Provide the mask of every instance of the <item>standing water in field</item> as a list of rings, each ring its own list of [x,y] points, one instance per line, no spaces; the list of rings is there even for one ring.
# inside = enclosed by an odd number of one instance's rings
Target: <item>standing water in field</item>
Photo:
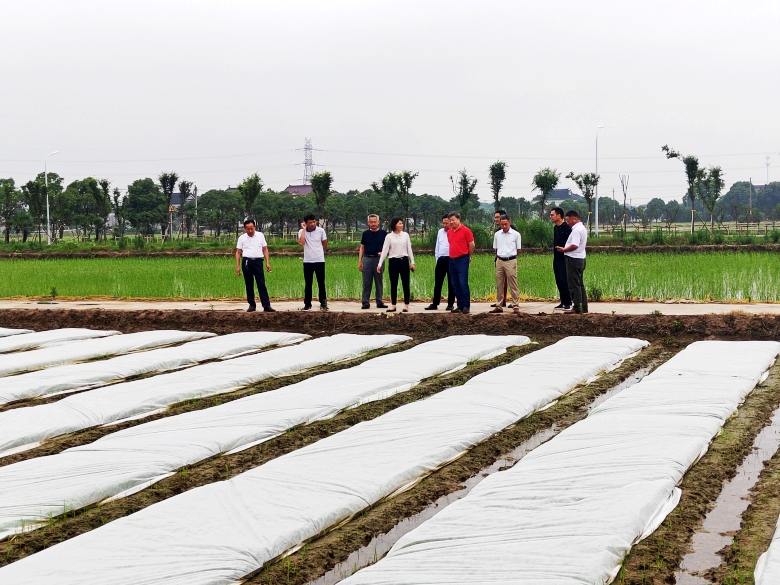
[[[537,432],[510,452],[503,455],[491,465],[481,470],[475,475],[463,482],[461,489],[441,497],[422,511],[401,521],[386,533],[376,536],[365,546],[350,554],[346,560],[339,563],[318,579],[310,581],[307,585],[333,585],[348,577],[360,569],[376,562],[386,554],[401,537],[432,517],[452,503],[464,497],[485,478],[499,471],[503,471],[512,467],[528,453],[560,432],[562,428],[554,424],[550,427]],[[577,416],[576,420],[583,418],[594,408],[613,396],[637,383],[655,367],[651,365],[636,371],[625,380],[598,397]]]
[[[692,551],[684,556],[679,569],[675,574],[676,585],[708,585],[710,581],[698,575],[721,564],[722,560],[717,552],[733,542],[732,534],[740,528],[742,515],[749,505],[748,494],[757,481],[766,461],[772,458],[780,446],[780,408],[774,412],[770,424],[759,433],[754,441],[752,450],[737,470],[735,477],[726,483],[713,508],[704,519],[702,527],[695,533],[692,542]]]

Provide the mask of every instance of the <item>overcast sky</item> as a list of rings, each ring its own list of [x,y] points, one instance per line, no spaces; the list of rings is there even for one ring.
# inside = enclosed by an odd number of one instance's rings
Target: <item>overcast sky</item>
[[[301,181],[304,137],[313,140],[315,170],[331,170],[336,190],[363,189],[389,171],[419,171],[414,191],[452,197],[449,177],[463,167],[479,179],[479,198],[490,200],[487,167],[498,158],[508,162],[505,195],[529,197],[531,177],[543,165],[574,173],[595,171],[595,127],[604,124],[599,136],[600,196],[620,193],[620,174],[630,175],[629,196],[635,205],[656,197],[679,200],[686,190],[682,162],[665,160],[659,147],[666,144],[725,170],[727,184],[750,178],[759,185],[766,181],[766,154],[771,155],[770,180],[780,180],[780,1],[768,0],[744,2],[709,0],[600,1],[266,0],[176,1],[2,0],[0,8],[0,175],[24,183],[43,169],[43,158],[56,149],[47,167],[70,181],[88,176],[105,177],[123,189],[135,179],[172,171],[196,183],[200,191],[234,185],[255,171],[275,190]]]

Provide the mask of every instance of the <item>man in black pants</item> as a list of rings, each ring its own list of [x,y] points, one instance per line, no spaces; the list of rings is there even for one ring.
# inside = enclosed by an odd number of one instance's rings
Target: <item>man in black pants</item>
[[[245,282],[248,305],[247,312],[255,312],[256,308],[253,278],[256,282],[261,302],[265,312],[276,312],[271,306],[268,292],[265,283],[265,278],[263,270],[263,258],[265,262],[265,270],[270,273],[271,269],[266,239],[262,233],[256,230],[256,225],[254,219],[245,219],[244,224],[245,233],[240,236],[237,242],[235,255],[236,267],[236,274],[240,277],[243,267],[243,274]]]
[[[450,228],[449,216],[445,215],[442,218],[442,227],[438,232],[434,251],[436,260],[434,288],[432,302],[425,310],[437,310],[441,297],[442,289],[445,277],[447,278],[448,287],[447,304],[446,310],[451,312],[454,308],[455,294],[449,275],[449,244],[446,231]]]
[[[303,269],[305,285],[304,290],[304,304],[303,311],[309,311],[312,307],[312,294],[313,278],[316,274],[319,294],[320,311],[328,311],[325,283],[325,252],[328,246],[326,231],[317,225],[316,217],[311,213],[305,216],[298,234],[298,242],[303,248]]]
[[[554,308],[559,309],[567,310],[571,308],[572,302],[567,279],[565,255],[556,248],[560,247],[565,247],[572,228],[564,221],[564,213],[563,209],[559,207],[554,207],[550,213],[550,218],[554,225],[553,260],[553,267],[556,284],[559,292],[560,304]]]
[[[586,248],[588,233],[581,221],[577,212],[570,209],[565,215],[566,222],[571,228],[571,232],[564,247],[555,248],[565,254],[566,260],[567,279],[572,301],[572,307],[563,313],[570,314],[588,313],[588,303],[586,289],[583,279],[584,271],[586,267]]]

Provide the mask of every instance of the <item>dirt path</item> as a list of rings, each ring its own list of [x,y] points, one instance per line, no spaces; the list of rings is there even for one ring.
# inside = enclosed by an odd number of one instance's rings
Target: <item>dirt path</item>
[[[147,310],[165,310],[225,311],[242,312],[246,310],[246,303],[242,301],[166,301],[144,300],[67,300],[48,301],[28,300],[7,300],[0,300],[0,311],[7,309],[59,310],[64,309],[93,309],[142,311]],[[780,303],[709,303],[675,302],[661,303],[660,302],[591,302],[589,308],[592,314],[623,315],[649,315],[656,311],[664,315],[690,315],[725,314],[735,311],[740,311],[751,314],[780,314]],[[369,314],[386,313],[381,309],[376,309],[373,304],[369,310],[361,310],[359,301],[329,301],[330,312],[339,312]],[[522,302],[520,308],[521,313],[536,315],[542,313],[552,314],[556,305],[554,302]],[[302,301],[280,301],[272,304],[277,311],[299,311],[302,306]],[[439,311],[425,311],[426,303],[411,303],[409,312],[429,315],[444,314],[444,305],[440,305]],[[490,303],[476,302],[470,307],[473,314],[486,313],[492,309]],[[505,309],[503,314],[495,317],[512,315],[512,309]]]

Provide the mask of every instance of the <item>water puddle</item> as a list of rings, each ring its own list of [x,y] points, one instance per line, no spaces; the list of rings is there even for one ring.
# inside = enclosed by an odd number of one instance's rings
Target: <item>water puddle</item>
[[[751,452],[740,465],[734,478],[726,483],[713,508],[705,518],[701,529],[695,533],[692,542],[692,552],[684,556],[680,566],[680,570],[675,573],[676,583],[680,585],[708,585],[712,582],[698,575],[710,569],[717,567],[722,563],[722,559],[716,552],[732,543],[734,533],[739,530],[742,516],[749,504],[747,497],[751,488],[755,485],[766,461],[772,458],[780,446],[780,408],[774,412],[770,424],[757,435]]]
[[[528,453],[560,432],[561,427],[554,425],[537,433],[510,452],[464,482],[461,489],[440,498],[423,511],[401,521],[388,532],[375,537],[365,546],[351,553],[347,559],[337,565],[318,579],[308,582],[307,585],[333,585],[355,573],[360,569],[376,562],[384,556],[401,537],[432,517],[450,504],[464,497],[485,478],[494,473],[511,468]],[[578,419],[582,419],[593,409],[606,400],[638,382],[651,371],[653,365],[636,371],[624,381],[598,397],[584,411],[579,413]]]

